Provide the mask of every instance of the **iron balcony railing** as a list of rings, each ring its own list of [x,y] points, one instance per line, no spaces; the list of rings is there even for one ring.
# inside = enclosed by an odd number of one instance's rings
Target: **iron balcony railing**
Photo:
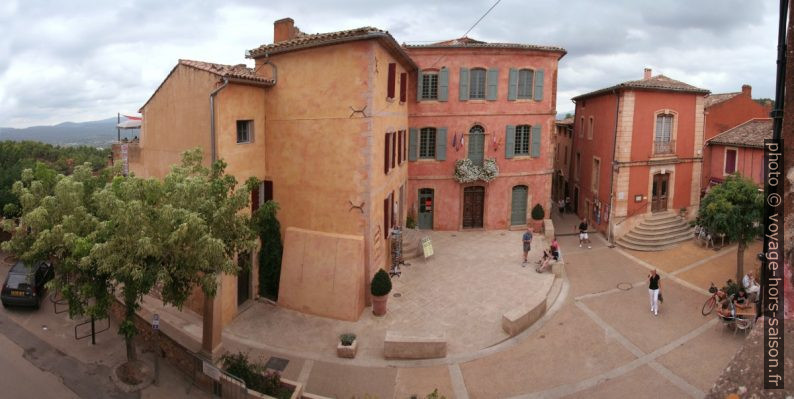
[[[658,155],[673,154],[675,151],[675,140],[669,140],[665,141],[663,140],[654,140],[654,150],[653,154]]]

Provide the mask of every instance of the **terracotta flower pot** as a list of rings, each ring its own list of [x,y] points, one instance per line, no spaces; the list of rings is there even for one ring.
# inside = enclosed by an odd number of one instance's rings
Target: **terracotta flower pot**
[[[372,298],[373,314],[376,316],[384,316],[387,310],[387,306],[388,294],[383,296],[373,296]]]

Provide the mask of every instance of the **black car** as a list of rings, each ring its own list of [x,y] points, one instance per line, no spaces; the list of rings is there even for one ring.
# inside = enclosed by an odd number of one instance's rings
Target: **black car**
[[[37,262],[34,267],[29,267],[20,260],[10,270],[2,287],[0,298],[4,307],[13,305],[22,306],[31,306],[37,309],[40,305],[44,292],[44,286],[53,276],[53,270],[51,264],[44,262]]]

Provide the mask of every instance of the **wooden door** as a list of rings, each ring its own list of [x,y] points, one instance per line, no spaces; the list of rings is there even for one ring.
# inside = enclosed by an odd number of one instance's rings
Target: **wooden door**
[[[667,203],[669,180],[669,174],[657,174],[653,176],[651,208],[652,212],[659,212],[667,210]]]
[[[419,210],[418,214],[417,227],[421,229],[433,229],[433,224],[434,196],[434,189],[424,188],[419,190],[419,194],[418,198],[419,204]]]
[[[464,189],[463,212],[463,228],[483,228],[484,194],[484,187],[477,186],[475,187],[468,187]]]
[[[518,225],[526,225],[527,221],[527,199],[528,187],[522,185],[513,187],[512,192],[511,219],[511,225],[515,226]]]

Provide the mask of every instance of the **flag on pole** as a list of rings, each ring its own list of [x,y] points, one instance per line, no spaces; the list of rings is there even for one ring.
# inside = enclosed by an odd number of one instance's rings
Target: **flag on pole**
[[[461,134],[460,141],[460,147],[463,148],[464,146],[464,134]]]
[[[452,139],[452,143],[451,143],[453,148],[457,151],[458,150],[457,143],[457,133],[455,133]]]

